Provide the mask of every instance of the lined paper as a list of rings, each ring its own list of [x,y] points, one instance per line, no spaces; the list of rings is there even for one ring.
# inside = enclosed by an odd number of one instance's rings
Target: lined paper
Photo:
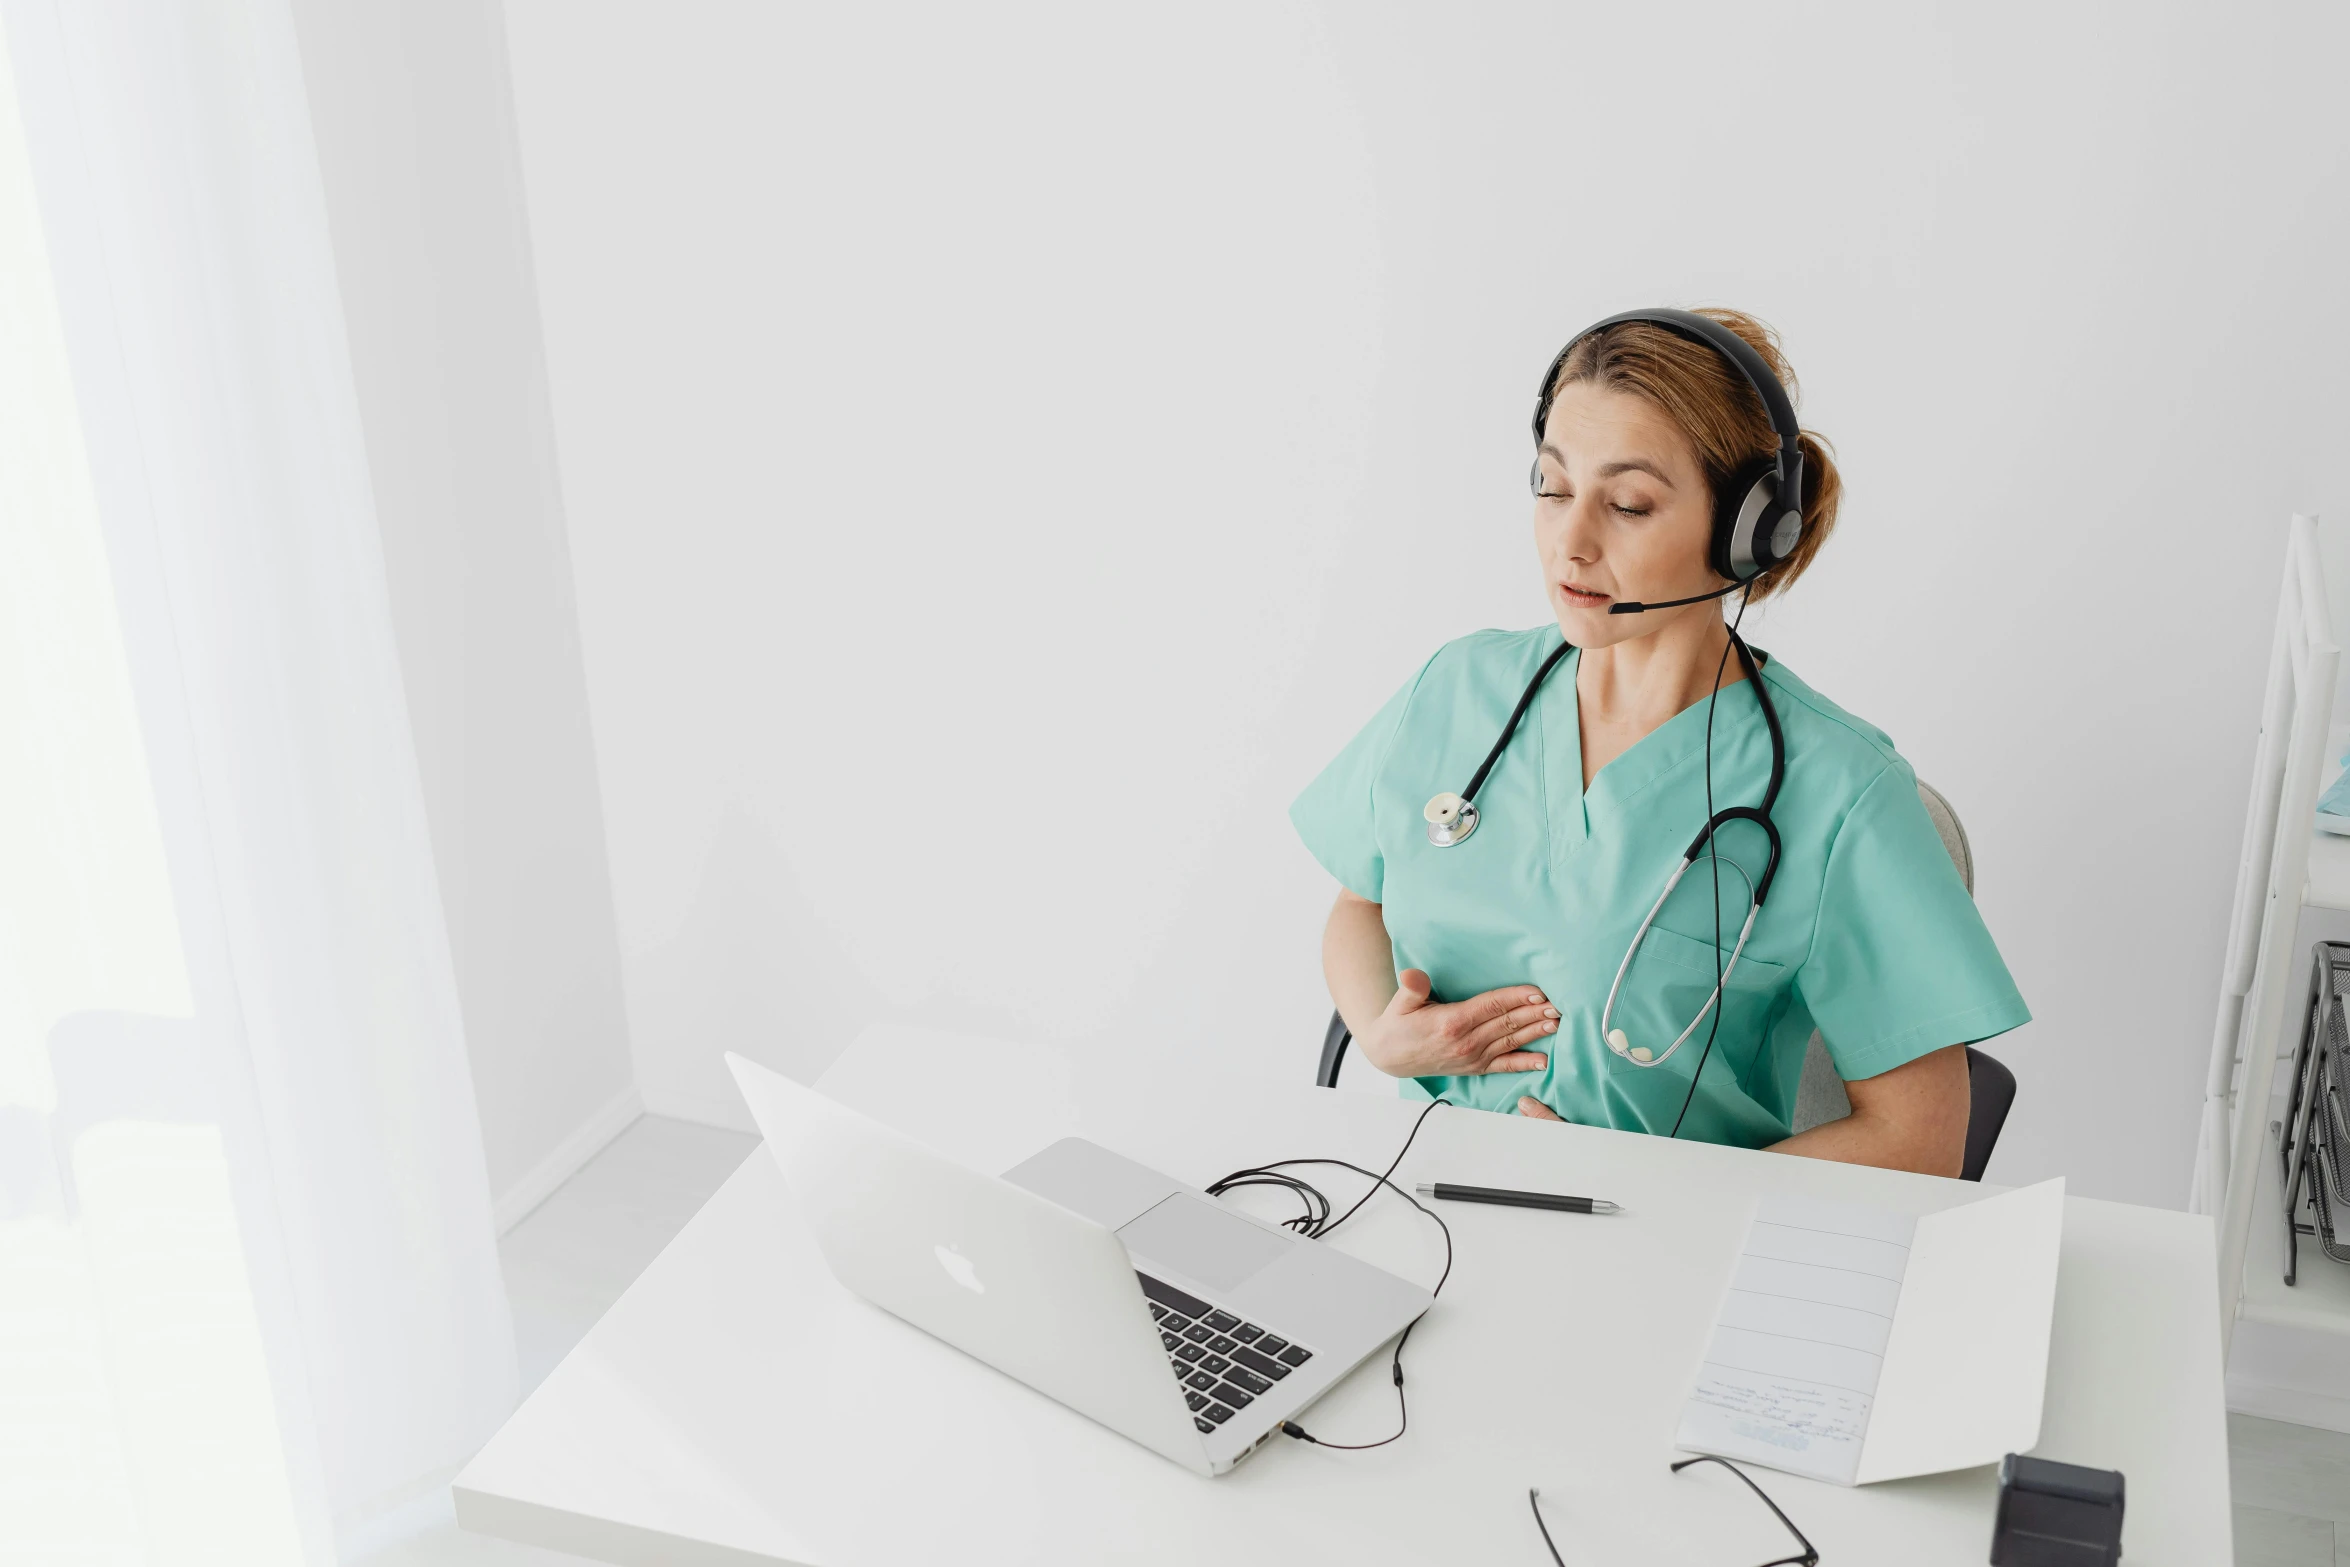
[[[1795,1197],[1767,1197],[1760,1202],[1681,1423],[1676,1445],[1844,1484],[1855,1482],[1912,1249],[1916,1220],[1876,1208]]]
[[[1912,1219],[1884,1209],[1777,1196],[1759,1202],[1676,1436],[1678,1446],[1851,1486],[1996,1462],[2004,1453],[2028,1451],[2038,1440],[2063,1226],[2064,1182],[2059,1178]]]

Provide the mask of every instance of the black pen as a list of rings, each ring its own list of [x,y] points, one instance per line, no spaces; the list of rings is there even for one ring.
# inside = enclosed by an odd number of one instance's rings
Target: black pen
[[[1608,1200],[1534,1192],[1439,1183],[1419,1183],[1415,1189],[1422,1196],[1446,1200],[1538,1208],[1585,1214],[1604,1215],[1621,1212],[1620,1205]]]

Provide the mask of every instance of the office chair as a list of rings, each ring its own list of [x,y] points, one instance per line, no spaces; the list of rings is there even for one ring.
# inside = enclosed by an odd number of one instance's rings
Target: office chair
[[[1961,1179],[1981,1181],[2017,1092],[2015,1077],[2005,1065],[1969,1044],[1966,1048],[1970,1093],[1969,1117]],[[1796,1096],[1794,1130],[1799,1132],[1850,1114],[1850,1102],[1816,1029],[1808,1044],[1804,1068]],[[1945,797],[1921,780],[1918,785],[1920,798],[1970,894],[1973,889],[1972,849],[1962,826]],[[1316,1078],[1317,1086],[1335,1087],[1352,1036],[1342,1017],[1334,1011],[1324,1037]]]

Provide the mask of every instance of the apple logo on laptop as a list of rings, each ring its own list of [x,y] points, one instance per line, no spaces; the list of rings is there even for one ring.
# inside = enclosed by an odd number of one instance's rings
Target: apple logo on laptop
[[[954,1282],[973,1293],[984,1293],[985,1287],[971,1261],[952,1245],[936,1245],[934,1253],[943,1269]]]

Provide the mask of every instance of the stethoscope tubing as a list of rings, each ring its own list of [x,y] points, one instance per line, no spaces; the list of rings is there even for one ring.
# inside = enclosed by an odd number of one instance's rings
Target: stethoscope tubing
[[[1736,942],[1707,1001],[1683,1031],[1662,1053],[1645,1058],[1629,1046],[1619,1048],[1612,1034],[1612,1014],[1621,985],[1659,912],[1689,869],[1697,862],[1695,847],[1675,870],[1639,927],[1618,968],[1605,1001],[1599,1027],[1602,1039],[1611,1051],[1641,1069],[1662,1066],[1694,1032],[1715,1007],[1751,933],[1761,907],[1753,882],[1735,861],[1720,860],[1748,882],[1750,906]]]
[[[1561,645],[1553,651],[1539,668],[1514,708],[1496,741],[1472,777],[1462,796],[1464,802],[1473,804],[1478,792],[1510,741],[1552,670],[1573,648],[1573,644],[1562,641]]]
[[[1733,627],[1728,634],[1764,715],[1771,748],[1771,770],[1760,805],[1730,807],[1712,814],[1693,840],[1640,925],[1613,978],[1600,1021],[1601,1039],[1611,1052],[1641,1068],[1661,1067],[1713,1012],[1744,949],[1780,865],[1781,841],[1772,814],[1785,774],[1785,744],[1779,717],[1752,652]],[[1735,821],[1752,821],[1767,835],[1767,858],[1761,879],[1751,878],[1738,863],[1713,854],[1717,864],[1728,863],[1748,884],[1750,906],[1736,942],[1704,1006],[1664,1051],[1644,1060],[1627,1044],[1619,1047],[1614,1036],[1613,1009],[1626,976],[1665,902],[1721,829]],[[1478,824],[1474,798],[1505,750],[1549,675],[1574,645],[1563,641],[1537,669],[1499,735],[1460,797],[1439,796],[1429,804],[1430,840],[1441,848],[1465,841]],[[1436,816],[1439,806],[1449,798],[1457,815]]]

